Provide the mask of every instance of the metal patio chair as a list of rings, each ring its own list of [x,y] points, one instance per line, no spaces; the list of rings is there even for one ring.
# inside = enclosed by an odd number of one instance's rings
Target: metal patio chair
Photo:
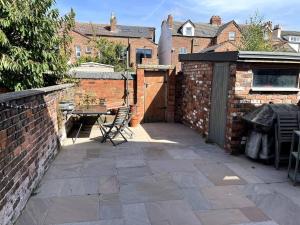
[[[293,134],[291,147],[290,152],[288,170],[288,178],[290,178],[293,182],[294,185],[296,185],[296,183],[300,181],[299,165],[300,159],[300,131],[294,131]],[[293,171],[291,171],[292,167],[292,161],[295,160],[295,167]]]
[[[277,114],[277,123],[275,126],[275,169],[279,169],[280,162],[284,160],[288,160],[289,157],[282,154],[282,148],[283,144],[291,144],[294,131],[295,130],[300,130],[299,121],[299,112],[280,112],[278,113]]]
[[[114,141],[114,139],[120,135],[124,140],[123,142],[117,144],[120,144],[128,141],[124,135],[123,133],[125,128],[126,122],[128,118],[129,112],[129,107],[120,107],[118,110],[116,115],[112,123],[102,123],[100,126],[101,131],[103,135],[103,138],[101,142],[103,143],[107,141],[108,138],[112,143],[115,147],[117,145]]]

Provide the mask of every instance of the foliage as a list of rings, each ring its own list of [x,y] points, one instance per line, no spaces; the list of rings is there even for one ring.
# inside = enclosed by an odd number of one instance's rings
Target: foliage
[[[94,49],[98,51],[99,55],[95,57],[91,56],[85,56],[78,59],[77,64],[80,64],[84,62],[96,62],[104,64],[113,65],[116,72],[121,71],[125,71],[126,69],[126,46],[122,45],[121,43],[117,43],[109,40],[107,38],[99,37],[94,36],[91,41],[90,43],[93,47]]]
[[[58,10],[53,8],[55,0],[14,0],[10,1],[4,0],[0,0],[0,85],[4,86],[12,90],[20,90],[32,88],[42,87],[49,83],[61,81],[66,75],[67,67],[67,62],[69,58],[68,44],[70,43],[71,39],[69,35],[70,30],[74,24],[75,13],[72,11],[67,15],[60,17]]]
[[[268,32],[265,27],[265,23],[262,16],[261,17],[257,11],[253,16],[250,17],[250,21],[246,23],[246,25],[243,29],[242,34],[242,38],[240,50],[249,51],[273,51],[273,47],[271,42],[271,38],[265,38],[265,32]]]

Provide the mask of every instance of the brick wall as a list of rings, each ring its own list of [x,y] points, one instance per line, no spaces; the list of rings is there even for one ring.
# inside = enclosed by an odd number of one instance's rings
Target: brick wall
[[[176,72],[181,71],[181,63],[180,63],[178,58],[180,49],[181,48],[183,47],[187,49],[187,53],[191,53],[198,52],[210,46],[211,44],[211,38],[190,37],[182,36],[173,36],[172,39],[172,55],[171,53],[172,61],[172,65],[176,66]]]
[[[59,148],[58,133],[57,102],[65,95],[71,95],[71,85],[59,85],[45,88],[5,94],[0,94],[0,191],[0,224],[3,225],[9,224],[15,220],[25,205],[31,193],[38,183],[48,167],[50,162],[57,153]]]
[[[230,85],[227,110],[227,118],[226,141],[226,149],[233,151],[238,151],[241,141],[242,137],[247,134],[246,127],[241,118],[244,114],[251,111],[257,107],[272,102],[275,104],[279,104],[283,103],[288,104],[297,104],[300,98],[300,94],[296,92],[252,92],[251,89],[253,76],[252,69],[257,67],[264,68],[290,68],[292,65],[280,65],[280,66],[272,64],[251,64],[241,63],[239,64],[232,64],[230,67]]]
[[[210,105],[211,88],[212,80],[212,75],[213,71],[211,63],[201,62],[183,62],[183,71],[182,90],[181,94],[182,98],[182,102],[179,109],[176,109],[177,115],[182,115],[182,122],[187,125],[201,133],[204,136],[208,134],[208,125]]]
[[[80,98],[82,100],[86,94],[91,95],[95,97],[97,101],[101,98],[106,99],[108,108],[113,108],[121,106],[125,101],[126,92],[125,91],[126,85],[125,80],[107,79],[80,79],[79,85],[76,91],[76,103],[80,102]],[[129,94],[129,100],[130,104],[134,104],[136,97],[136,80],[128,80]]]

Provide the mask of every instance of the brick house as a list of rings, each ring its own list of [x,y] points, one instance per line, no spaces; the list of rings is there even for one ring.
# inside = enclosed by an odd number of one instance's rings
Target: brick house
[[[275,104],[297,104],[300,98],[299,80],[300,70],[300,57],[298,53],[266,52],[220,52],[202,53],[184,54],[179,56],[182,63],[182,82],[176,86],[176,92],[181,92],[176,97],[176,118],[180,118],[182,122],[195,129],[210,141],[216,143],[230,152],[236,152],[240,149],[242,138],[247,135],[247,130],[245,124],[242,119],[242,116],[263,104],[268,104],[271,102]]]
[[[212,16],[209,23],[195,23],[190,20],[184,22],[174,21],[173,16],[169,15],[167,20],[163,20],[161,28],[161,33],[158,50],[160,64],[169,65],[175,65],[179,72],[181,68],[178,58],[179,54],[195,53],[200,52],[208,52],[212,51],[219,52],[236,50],[241,38],[241,29],[234,20],[224,24],[222,24],[222,19],[218,16]]]
[[[155,44],[155,28],[153,27],[136,26],[118,25],[116,17],[112,15],[110,20],[110,24],[100,24],[90,23],[76,22],[74,29],[70,32],[73,39],[71,45],[71,57],[70,61],[73,63],[82,56],[95,56],[99,53],[97,50],[92,48],[90,42],[92,37],[102,37],[106,38],[110,41],[112,41],[123,44],[127,49],[129,53],[129,62],[131,67],[136,68],[136,64],[149,63],[157,64],[157,44]]]
[[[242,24],[238,24],[233,20],[226,23],[222,23],[222,19],[218,16],[212,16],[209,23],[195,23],[190,20],[184,22],[174,21],[173,16],[169,15],[167,19],[162,22],[161,29],[161,34],[159,42],[158,52],[160,64],[167,65],[175,65],[177,71],[181,71],[181,64],[178,59],[179,54],[214,52],[236,51],[241,43],[242,30],[248,25]],[[282,52],[300,52],[300,32],[296,31],[284,31],[279,25],[273,26],[271,21],[267,21],[264,26],[265,34],[265,38],[271,39],[273,46],[274,44],[275,51]]]

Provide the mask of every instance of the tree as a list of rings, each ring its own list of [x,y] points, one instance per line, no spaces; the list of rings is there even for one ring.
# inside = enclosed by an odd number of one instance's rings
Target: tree
[[[250,17],[250,20],[243,29],[242,32],[242,36],[240,50],[249,51],[273,51],[273,47],[271,42],[271,38],[266,38],[270,35],[269,34],[265,32],[269,32],[266,29],[266,24],[264,21],[262,15],[261,17],[257,11],[254,15]]]
[[[96,51],[98,51],[98,56],[95,57],[89,56],[79,58],[77,62],[79,64],[83,62],[87,62],[91,61],[106,64],[113,65],[115,69],[115,71],[122,71],[126,70],[127,65],[126,64],[126,46],[125,46],[120,43],[118,43],[111,41],[110,42],[107,38],[99,37],[94,36],[91,41],[91,44]]]
[[[67,66],[67,62],[69,58],[68,47],[67,47],[70,42],[69,32],[75,22],[74,21],[75,13],[72,11],[67,15],[60,17],[58,10],[53,7],[56,0],[0,0],[0,85],[8,88],[12,90],[21,90],[31,88],[43,87],[50,79],[56,82],[60,81],[66,76]]]

